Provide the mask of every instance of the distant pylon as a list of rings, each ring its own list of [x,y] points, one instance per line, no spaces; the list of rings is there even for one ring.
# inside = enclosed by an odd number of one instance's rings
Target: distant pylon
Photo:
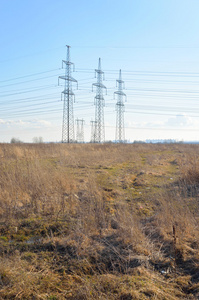
[[[123,96],[127,97],[126,96],[126,95],[123,91],[123,87],[124,81],[122,81],[121,70],[120,68],[119,74],[119,78],[120,79],[116,80],[116,84],[118,84],[118,91],[114,92],[114,94],[117,94],[116,113],[117,113],[116,118],[116,138],[115,136],[116,142],[121,142],[119,143],[125,142],[125,138],[124,119],[124,111],[125,109],[123,100]]]
[[[84,141],[84,120],[82,119],[76,119],[77,128],[77,132],[76,139],[78,143],[83,143]]]
[[[69,143],[74,142],[74,127],[73,106],[73,102],[74,94],[72,90],[72,82],[78,82],[72,77],[71,76],[71,65],[75,65],[70,61],[70,46],[67,45],[67,55],[66,60],[62,60],[62,69],[63,67],[63,62],[66,66],[65,71],[65,76],[59,76],[59,79],[64,79],[65,81],[65,87],[63,92],[61,93],[64,95],[63,110],[63,114],[62,133],[62,142],[65,143]]]
[[[91,141],[89,142],[94,143],[96,142],[96,126],[97,128],[96,124],[97,125],[96,121],[90,121],[91,127]]]
[[[101,69],[101,60],[99,57],[99,60],[98,69],[95,69],[96,75],[97,73],[97,83],[94,83],[93,86],[96,86],[95,106],[95,117],[96,133],[95,131],[96,137],[95,142],[99,143],[104,142],[105,138],[104,121],[104,106],[103,89],[106,88],[102,83],[103,77],[104,72]]]

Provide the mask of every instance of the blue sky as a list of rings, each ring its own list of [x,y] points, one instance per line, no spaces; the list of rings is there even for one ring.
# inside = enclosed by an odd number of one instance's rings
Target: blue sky
[[[180,140],[198,140],[199,126],[199,35],[198,0],[129,0],[120,1],[116,0],[86,1],[42,0],[38,1],[6,0],[0,0],[0,110],[0,142],[9,142],[12,137],[16,137],[26,142],[31,142],[34,137],[42,136],[45,141],[61,141],[62,111],[61,93],[64,86],[58,86],[58,76],[65,74],[61,67],[61,62],[66,56],[66,44],[71,45],[71,59],[76,68],[73,77],[79,81],[79,89],[73,88],[77,98],[74,107],[74,118],[85,118],[85,140],[90,141],[90,120],[95,118],[94,98],[95,94],[92,90],[92,83],[96,82],[94,75],[94,70],[98,65],[98,60],[100,56],[106,80],[102,83],[107,86],[106,104],[104,111],[106,140],[114,140],[116,116],[113,94],[116,89],[116,82],[120,68],[125,83],[127,98],[125,105],[125,125],[126,139],[131,141],[143,139],[174,138]]]

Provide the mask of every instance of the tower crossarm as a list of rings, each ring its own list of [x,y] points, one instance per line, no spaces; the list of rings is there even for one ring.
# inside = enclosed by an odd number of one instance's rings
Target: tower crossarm
[[[126,96],[126,94],[122,91],[118,91],[114,92],[114,94],[121,95],[122,96]]]
[[[100,100],[104,100],[104,97],[100,95],[96,95],[95,98],[96,99]]]
[[[95,69],[95,72],[99,74],[104,74],[104,72],[103,71],[99,69]]]
[[[97,87],[106,89],[106,86],[101,83],[96,83],[92,84],[92,85]]]
[[[61,98],[61,100],[63,100],[62,97],[63,99],[62,95],[64,95],[64,97],[68,96],[72,96],[74,100],[75,98],[75,93],[74,95],[73,91],[69,90],[64,89],[66,90],[62,91]]]
[[[77,82],[77,80],[70,76],[66,76],[68,75],[64,76],[59,76],[59,79],[67,80],[68,81]]]
[[[70,62],[71,61],[62,60],[62,63],[65,63],[67,65],[73,65],[74,67],[74,63]]]
[[[61,93],[66,94],[73,95],[74,97],[74,95],[73,91],[69,90],[70,89],[66,89]]]
[[[116,80],[117,83],[122,83],[120,84],[124,83],[124,81],[120,79]]]

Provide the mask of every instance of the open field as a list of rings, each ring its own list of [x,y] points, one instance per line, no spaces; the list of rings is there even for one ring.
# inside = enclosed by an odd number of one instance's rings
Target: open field
[[[99,144],[0,144],[0,299],[105,299],[131,300],[135,299],[198,299],[199,293],[199,145],[170,144],[166,145],[135,144],[131,145]]]

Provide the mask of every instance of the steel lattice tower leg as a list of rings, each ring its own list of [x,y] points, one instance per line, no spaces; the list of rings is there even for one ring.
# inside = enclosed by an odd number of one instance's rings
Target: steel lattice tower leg
[[[119,72],[119,78],[120,79],[116,80],[116,84],[118,84],[118,91],[114,92],[114,94],[117,94],[116,113],[117,113],[116,118],[116,142],[120,142],[121,143],[125,141],[125,137],[124,122],[124,111],[125,109],[123,101],[123,96],[127,97],[126,96],[126,95],[123,91],[123,87],[124,81],[122,81],[121,70]]]
[[[76,139],[78,143],[84,143],[84,121],[83,119],[79,120],[81,119],[76,119],[77,129],[77,134]]]
[[[96,127],[96,121],[90,121],[91,127],[91,143],[95,143],[96,141],[96,129],[97,125]]]
[[[64,95],[63,110],[63,115],[62,134],[62,142],[65,143],[69,143],[74,142],[74,127],[73,106],[73,102],[74,94],[72,90],[72,82],[78,82],[72,77],[71,76],[71,67],[73,64],[70,60],[70,46],[67,46],[67,55],[66,60],[62,60],[62,68],[63,66],[63,62],[66,66],[65,71],[65,76],[59,76],[59,79],[64,79],[65,81],[65,87],[63,92],[61,93]]]
[[[105,138],[104,121],[104,106],[103,89],[106,88],[102,83],[103,77],[104,72],[101,69],[101,60],[99,57],[99,62],[98,67],[95,71],[97,75],[97,83],[94,83],[93,86],[96,86],[95,106],[95,117],[96,133],[95,131],[96,137],[95,142],[102,143],[100,142],[104,142]]]

